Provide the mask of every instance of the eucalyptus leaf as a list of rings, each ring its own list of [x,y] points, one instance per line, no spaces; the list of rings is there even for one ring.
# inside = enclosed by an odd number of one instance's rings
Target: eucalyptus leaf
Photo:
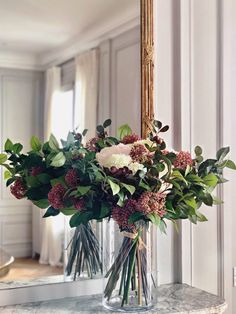
[[[219,149],[216,156],[217,158],[217,160],[222,161],[228,153],[229,153],[230,149],[229,147],[224,147],[220,149]]]
[[[234,162],[231,160],[227,160],[227,162],[226,167],[231,169],[236,170],[236,166]]]
[[[125,190],[128,190],[129,191],[131,195],[133,195],[135,191],[135,187],[134,186],[123,183],[121,185],[127,189]]]
[[[111,119],[109,119],[105,120],[105,122],[103,123],[103,127],[106,128],[110,126],[112,122]]]
[[[202,148],[200,146],[196,146],[194,150],[196,155],[197,156],[201,156],[202,154]]]

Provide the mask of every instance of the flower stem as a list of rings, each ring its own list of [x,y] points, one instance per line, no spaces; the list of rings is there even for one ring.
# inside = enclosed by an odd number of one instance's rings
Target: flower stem
[[[137,254],[137,261],[138,277],[138,303],[141,307],[142,305],[142,280],[141,265],[140,250],[138,247],[137,251],[136,256]]]

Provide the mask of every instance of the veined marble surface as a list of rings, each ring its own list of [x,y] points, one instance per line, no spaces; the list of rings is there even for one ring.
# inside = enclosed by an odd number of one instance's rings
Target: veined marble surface
[[[185,314],[189,313],[200,314],[223,314],[227,306],[224,300],[216,296],[195,288],[189,286],[185,284],[171,284],[160,286],[158,292],[159,298],[158,303],[156,308],[148,312],[143,313],[172,314]],[[36,314],[40,313],[47,314],[64,314],[68,313],[72,314],[87,313],[99,314],[114,313],[104,309],[101,303],[101,295],[89,296],[91,297],[86,296],[73,298],[69,298],[40,302],[3,307],[0,307],[0,314]]]

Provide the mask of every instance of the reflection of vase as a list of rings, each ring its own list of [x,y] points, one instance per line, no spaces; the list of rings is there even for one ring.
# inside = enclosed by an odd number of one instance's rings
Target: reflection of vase
[[[105,225],[103,232],[103,248],[107,248],[103,250],[103,263],[105,275],[104,283],[104,288],[103,305],[107,308],[113,310],[126,312],[127,311],[135,312],[136,311],[144,311],[153,307],[156,303],[156,290],[157,282],[156,259],[156,228],[152,226],[144,226],[139,228],[136,233],[125,232],[121,232],[117,238],[114,225],[110,225]],[[121,239],[121,243],[118,250],[116,248],[117,244]],[[106,251],[110,249],[110,253]]]
[[[90,279],[97,278],[101,277],[102,269],[101,247],[99,239],[98,224],[96,223],[90,223],[80,225],[68,233],[67,232],[67,237],[65,255],[65,277],[66,281],[70,280],[85,279]]]

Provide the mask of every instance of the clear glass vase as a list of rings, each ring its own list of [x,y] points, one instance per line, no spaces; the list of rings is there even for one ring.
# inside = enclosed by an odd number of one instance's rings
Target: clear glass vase
[[[101,225],[94,221],[93,221],[86,224],[82,224],[77,227],[72,229],[66,224],[65,240],[64,261],[64,267],[65,281],[71,281],[87,279],[101,278],[102,274],[102,260],[101,237]]]
[[[135,232],[125,231],[121,233],[115,223],[110,221],[110,224],[103,223],[103,256],[104,278],[104,283],[103,304],[105,308],[115,311],[126,312],[136,312],[149,310],[154,307],[157,301],[157,295],[156,291],[157,285],[156,250],[157,246],[156,239],[156,229],[152,224],[141,226]]]

